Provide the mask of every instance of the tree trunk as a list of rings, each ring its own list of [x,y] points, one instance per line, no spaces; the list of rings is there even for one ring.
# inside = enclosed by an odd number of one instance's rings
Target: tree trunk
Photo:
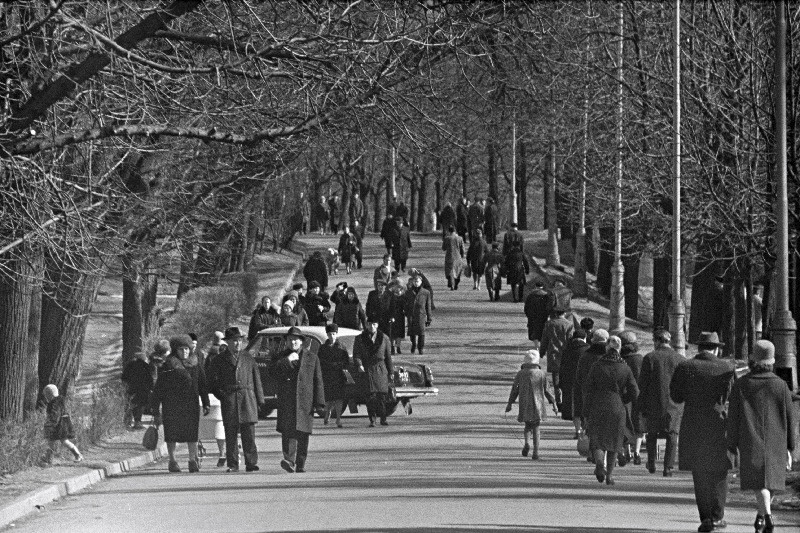
[[[416,214],[418,210],[418,192],[419,194],[416,166],[412,164],[410,187],[409,217],[409,225],[412,230],[416,219]]]
[[[442,208],[442,189],[440,179],[439,180],[440,173],[437,173],[437,178],[434,184],[435,190],[435,210],[437,217],[436,216],[437,223],[436,227],[430,228],[434,231],[436,231],[440,224],[439,218]]]
[[[142,310],[142,302],[143,294],[141,282],[141,267],[129,254],[123,257],[123,298],[122,302],[123,312],[122,337],[123,346],[122,350],[123,364],[134,359],[143,351],[143,334],[144,330]]]
[[[669,256],[653,258],[653,329],[663,328],[669,332],[669,321],[668,310],[671,299],[671,295],[669,289],[671,281],[671,261]]]
[[[44,274],[44,257],[39,253],[31,261],[35,275],[30,279],[31,287],[31,295],[30,312],[28,326],[28,339],[27,344],[29,349],[25,363],[25,385],[24,410],[26,418],[36,409],[39,393],[39,378],[38,374],[39,358],[39,348],[41,329],[42,303],[42,281]]]
[[[624,271],[623,278],[625,301],[625,313],[626,317],[638,320],[639,286],[639,276],[640,256],[636,253],[631,253],[623,257]],[[633,250],[628,251],[633,252]]]
[[[605,227],[600,229],[599,234],[600,239],[599,254],[599,260],[597,268],[597,283],[598,291],[604,296],[609,297],[611,293],[612,281],[612,267],[614,260],[613,249],[614,227]]]
[[[176,305],[176,309],[182,296],[192,289],[195,286],[194,281],[194,268],[195,264],[194,249],[194,243],[190,240],[185,240],[180,243],[179,247],[181,255],[181,261],[178,288],[177,286]]]
[[[41,389],[48,384],[55,384],[64,396],[68,394],[79,373],[82,359],[82,348],[89,314],[103,279],[101,266],[88,261],[82,263],[80,271],[54,260],[48,260],[45,285],[45,292],[42,302],[40,351],[39,356],[39,380]]]
[[[462,150],[460,161],[461,175],[461,191],[462,197],[467,197],[468,191],[468,183],[467,160],[466,151]]]
[[[495,198],[499,205],[499,195],[498,178],[496,156],[496,148],[494,140],[490,140],[487,144],[488,160],[487,164],[488,166],[488,196]]]
[[[526,143],[522,140],[518,140],[518,149],[519,153],[518,157],[517,184],[518,212],[518,227],[523,230],[528,230],[527,203],[527,192],[529,181],[527,170],[527,164]]]
[[[25,357],[29,354],[28,339],[28,321],[30,317],[31,289],[29,281],[33,271],[28,261],[24,259],[10,259],[4,261],[0,273],[0,420],[14,422],[22,420],[24,411],[25,387]]]
[[[419,177],[420,179],[418,197],[418,205],[416,223],[416,228],[420,233],[425,231],[427,207],[428,182],[427,169],[423,168],[420,173]]]
[[[692,279],[692,293],[688,343],[696,342],[701,332],[714,332],[721,333],[724,316],[725,304],[723,286],[716,280],[718,273],[718,266],[715,262],[699,261],[695,263],[695,273]]]

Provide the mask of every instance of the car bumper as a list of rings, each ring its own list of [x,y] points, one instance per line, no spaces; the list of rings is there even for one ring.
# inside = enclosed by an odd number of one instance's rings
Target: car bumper
[[[430,387],[421,388],[405,387],[395,389],[397,398],[414,398],[424,396],[438,396],[438,389]]]

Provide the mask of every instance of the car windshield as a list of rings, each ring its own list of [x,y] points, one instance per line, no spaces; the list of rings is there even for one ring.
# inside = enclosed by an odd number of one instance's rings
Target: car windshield
[[[257,347],[257,357],[266,358],[272,358],[273,355],[290,348],[286,335],[262,335]],[[312,353],[317,353],[320,345],[316,338],[308,337],[304,337],[304,349],[310,349]]]

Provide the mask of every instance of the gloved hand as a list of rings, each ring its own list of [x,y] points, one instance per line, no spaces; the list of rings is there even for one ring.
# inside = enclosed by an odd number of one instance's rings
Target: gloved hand
[[[505,409],[506,414],[512,410],[512,404],[508,403]]]

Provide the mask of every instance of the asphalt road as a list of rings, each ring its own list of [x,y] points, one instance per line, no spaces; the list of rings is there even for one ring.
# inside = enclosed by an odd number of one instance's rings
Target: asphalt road
[[[317,420],[305,474],[287,474],[280,469],[280,441],[272,419],[257,425],[260,472],[227,474],[207,460],[199,474],[168,474],[165,462],[108,480],[81,494],[67,498],[16,524],[13,531],[139,531],[216,531],[249,532],[267,531],[410,532],[505,532],[696,531],[698,520],[689,473],[680,473],[669,480],[632,465],[615,469],[617,485],[610,487],[596,483],[590,464],[576,454],[571,423],[552,417],[543,424],[541,461],[521,457],[521,425],[515,421],[516,409],[507,417],[503,412],[512,379],[521,362],[527,340],[521,304],[512,304],[506,294],[504,301],[490,303],[485,292],[471,291],[471,283],[463,280],[459,291],[447,291],[442,272],[442,255],[438,238],[415,236],[409,266],[421,267],[434,285],[437,309],[424,356],[408,355],[406,340],[403,357],[431,364],[440,397],[417,401],[412,415],[394,414],[388,427],[368,428],[365,414],[347,416],[342,430]],[[363,270],[333,278],[348,280],[365,302],[374,270],[384,249],[375,237],[368,239]],[[731,532],[752,531],[754,507],[729,508],[726,516]],[[790,530],[800,525],[800,513],[775,513],[776,522]],[[602,310],[591,304],[578,302],[581,314],[591,313],[602,324]],[[314,237],[309,240],[321,247],[334,246],[334,237]]]

